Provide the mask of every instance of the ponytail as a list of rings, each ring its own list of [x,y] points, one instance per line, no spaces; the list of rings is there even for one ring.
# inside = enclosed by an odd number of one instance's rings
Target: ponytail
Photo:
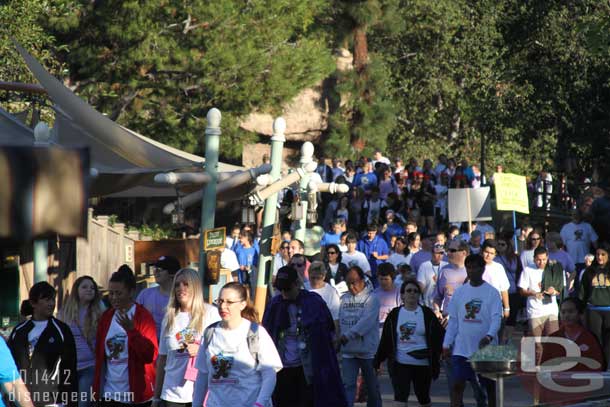
[[[241,300],[246,301],[246,306],[241,312],[241,317],[255,323],[260,323],[260,319],[259,315],[257,311],[253,306],[250,300],[249,290],[243,285],[238,282],[229,282],[223,286],[221,290],[228,289],[234,290],[238,293]]]

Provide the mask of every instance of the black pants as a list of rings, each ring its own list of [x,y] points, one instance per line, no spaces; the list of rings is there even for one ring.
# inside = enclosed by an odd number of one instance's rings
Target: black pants
[[[192,407],[192,403],[180,403],[163,400],[164,407]]]
[[[407,403],[410,393],[411,383],[413,383],[414,391],[420,405],[430,404],[430,390],[432,379],[430,367],[426,366],[406,365],[395,362],[392,377],[392,382],[394,389],[395,401],[403,402]]]
[[[304,374],[302,366],[297,367],[292,367],[284,368],[277,373],[277,377],[276,386],[272,398],[274,407],[313,407],[313,391],[312,386],[307,384]]]
[[[152,406],[150,401],[142,403],[123,403],[119,402],[109,399],[102,399],[100,402],[100,406],[103,407],[148,407]]]

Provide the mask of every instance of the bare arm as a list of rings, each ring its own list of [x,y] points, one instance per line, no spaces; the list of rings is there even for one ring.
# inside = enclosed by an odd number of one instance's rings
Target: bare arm
[[[15,403],[19,407],[33,407],[30,394],[27,388],[21,378],[17,378],[15,381],[2,383],[0,385],[3,394],[7,395],[9,399]]]

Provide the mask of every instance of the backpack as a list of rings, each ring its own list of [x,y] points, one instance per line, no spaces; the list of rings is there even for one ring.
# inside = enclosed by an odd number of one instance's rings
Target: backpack
[[[259,362],[259,351],[260,347],[259,342],[259,323],[251,322],[249,330],[248,329],[247,340],[248,347],[251,355],[255,361],[255,366],[257,366]],[[206,328],[204,332],[204,344],[205,350],[209,345],[213,337],[215,330],[219,328],[221,321],[217,321]]]

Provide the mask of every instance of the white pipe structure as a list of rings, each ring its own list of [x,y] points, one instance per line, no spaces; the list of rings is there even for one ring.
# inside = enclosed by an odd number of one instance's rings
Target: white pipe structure
[[[271,164],[263,164],[263,165],[244,171],[230,173],[231,175],[225,181],[218,183],[216,194],[217,196],[228,191],[255,179],[260,175],[268,173],[271,171]],[[199,202],[203,195],[202,189],[183,196],[181,202],[183,208],[191,206]],[[164,206],[163,211],[166,214],[172,214],[178,205],[177,200]],[[158,174],[154,177],[157,182],[157,176],[167,174]],[[222,173],[219,178],[223,178],[223,175],[229,173]]]
[[[334,182],[328,183],[318,183],[313,181],[308,184],[309,193],[315,193],[317,192],[334,194],[339,193],[345,193],[349,192],[349,186],[346,184],[339,184]]]
[[[171,172],[167,173],[155,174],[154,181],[158,183],[165,184],[175,185],[176,184],[207,184],[211,179],[210,175],[204,172],[199,172],[195,173],[191,172],[187,173],[180,173]]]
[[[286,188],[302,179],[306,174],[314,172],[318,165],[314,162],[311,162],[303,168],[297,168],[295,171],[272,184],[268,187],[253,193],[250,197],[253,203],[257,204],[261,204],[269,197],[285,188]]]

